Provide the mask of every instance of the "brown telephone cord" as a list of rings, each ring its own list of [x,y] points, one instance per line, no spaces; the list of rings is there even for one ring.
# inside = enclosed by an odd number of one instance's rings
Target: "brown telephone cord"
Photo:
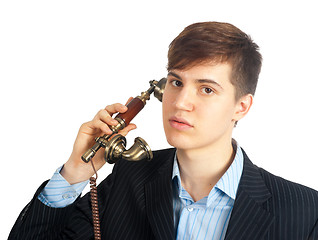
[[[93,161],[90,161],[94,170],[96,177],[96,178],[92,176],[90,179],[90,193],[91,197],[92,213],[94,230],[94,234],[95,240],[101,240],[100,223],[99,216],[98,201],[97,192],[97,188],[96,181],[98,177],[96,170],[94,166]]]

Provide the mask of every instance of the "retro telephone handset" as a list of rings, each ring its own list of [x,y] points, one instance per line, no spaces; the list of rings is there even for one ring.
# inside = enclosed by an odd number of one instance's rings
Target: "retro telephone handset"
[[[151,150],[146,141],[139,137],[135,138],[135,142],[132,147],[127,150],[125,149],[126,145],[126,138],[118,133],[121,129],[125,128],[136,115],[142,110],[146,103],[146,101],[150,99],[150,95],[153,93],[156,98],[160,101],[162,101],[162,97],[166,82],[166,78],[163,78],[159,81],[153,80],[149,82],[150,84],[150,88],[133,99],[126,105],[128,109],[125,113],[119,113],[114,117],[119,123],[115,126],[109,126],[113,134],[100,136],[95,139],[96,143],[81,156],[82,160],[87,163],[94,157],[96,153],[101,147],[105,148],[104,159],[109,163],[114,163],[121,159],[131,161],[148,160],[152,160],[153,156]],[[95,240],[101,239],[98,208],[97,195],[97,189],[96,185],[97,173],[92,161],[90,161],[95,172],[96,178],[92,177],[90,178],[91,190],[91,199],[93,219],[94,231]]]

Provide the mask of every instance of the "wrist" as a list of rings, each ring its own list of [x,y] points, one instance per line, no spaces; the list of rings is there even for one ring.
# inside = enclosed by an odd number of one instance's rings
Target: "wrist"
[[[74,162],[69,160],[69,161],[66,162],[60,172],[60,173],[67,182],[72,185],[78,183],[89,180],[89,179],[94,173],[93,168],[92,170],[91,164],[84,163],[74,163]]]

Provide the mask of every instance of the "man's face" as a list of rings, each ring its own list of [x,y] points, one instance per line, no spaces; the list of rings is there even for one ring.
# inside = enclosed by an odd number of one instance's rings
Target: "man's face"
[[[166,137],[169,144],[179,149],[194,149],[199,150],[203,148],[207,148],[230,141],[231,142],[232,131],[236,120],[239,120],[237,114],[241,104],[235,101],[235,90],[230,81],[232,66],[226,62],[219,64],[208,64],[200,65],[184,70],[177,70],[172,69],[168,74],[167,82],[163,96],[163,121]]]

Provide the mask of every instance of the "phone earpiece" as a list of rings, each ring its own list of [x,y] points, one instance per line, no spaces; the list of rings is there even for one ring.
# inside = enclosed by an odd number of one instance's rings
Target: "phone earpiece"
[[[162,102],[162,98],[163,94],[167,79],[166,78],[162,78],[155,86],[154,92],[154,96],[161,102]]]

